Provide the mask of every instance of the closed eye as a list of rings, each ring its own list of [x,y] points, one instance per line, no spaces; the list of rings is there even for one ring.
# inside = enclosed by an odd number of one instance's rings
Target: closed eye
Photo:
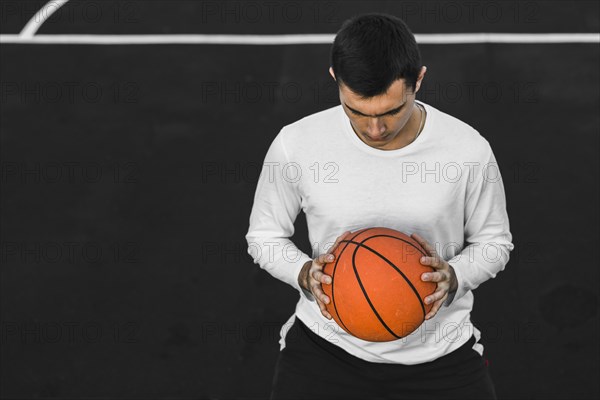
[[[390,115],[395,115],[399,114],[404,107],[404,103],[403,105],[394,110],[388,112],[384,114],[379,115],[379,117]],[[346,106],[350,111],[353,115],[364,117],[370,117],[370,116],[363,114],[351,108],[346,105]]]
[[[382,115],[382,116],[389,115],[396,115],[400,113],[401,109],[396,109],[398,110],[392,111],[387,113]],[[354,115],[361,116],[365,116],[364,114],[356,112],[357,111],[351,110],[350,110]]]

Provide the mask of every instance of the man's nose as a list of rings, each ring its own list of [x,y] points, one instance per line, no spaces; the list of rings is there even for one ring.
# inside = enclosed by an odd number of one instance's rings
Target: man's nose
[[[382,119],[376,118],[370,118],[368,122],[368,130],[369,134],[373,134],[378,135],[384,133],[385,129],[385,126],[381,120]]]

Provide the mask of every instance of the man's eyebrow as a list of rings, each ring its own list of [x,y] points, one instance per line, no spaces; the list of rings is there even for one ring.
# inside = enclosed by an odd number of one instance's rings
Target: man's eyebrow
[[[388,114],[393,113],[400,110],[406,103],[406,102],[400,106],[396,108],[389,110],[381,114],[375,115],[368,115],[361,112],[350,107],[344,102],[344,105],[353,112],[364,116],[377,117],[383,116]]]

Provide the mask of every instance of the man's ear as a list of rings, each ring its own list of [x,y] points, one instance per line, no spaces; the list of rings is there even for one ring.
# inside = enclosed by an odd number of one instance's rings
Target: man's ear
[[[421,83],[425,75],[427,68],[426,66],[422,66],[421,71],[418,78],[417,83],[416,81],[415,94],[420,89]]]
[[[329,72],[333,79],[336,80],[335,75],[331,66],[329,69]]]

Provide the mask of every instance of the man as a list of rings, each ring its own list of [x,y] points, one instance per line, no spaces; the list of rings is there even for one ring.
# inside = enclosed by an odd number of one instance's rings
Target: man
[[[257,186],[247,239],[254,262],[274,276],[297,289],[300,296],[295,312],[281,330],[281,348],[273,383],[271,398],[496,398],[494,387],[482,357],[481,333],[470,321],[474,289],[503,270],[513,249],[502,180],[494,155],[488,141],[469,125],[415,98],[426,73],[414,36],[402,20],[390,15],[375,13],[356,17],[344,22],[332,45],[330,74],[339,86],[340,105],[311,115],[284,127],[272,142]],[[351,232],[359,229],[378,226],[391,228],[411,235],[430,253],[420,261],[434,268],[435,272],[422,275],[422,279],[438,283],[436,291],[425,299],[434,305],[420,327],[408,336],[391,342],[368,342],[348,334],[335,323],[325,308],[329,301],[321,286],[331,284],[331,278],[321,271],[339,242]],[[294,234],[294,222],[301,209],[306,214],[313,257],[302,252],[288,239]]]

